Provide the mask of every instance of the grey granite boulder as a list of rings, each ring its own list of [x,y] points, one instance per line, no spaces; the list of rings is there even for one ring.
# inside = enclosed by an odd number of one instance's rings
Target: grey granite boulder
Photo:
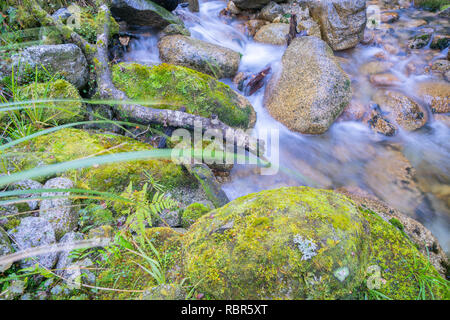
[[[326,131],[349,103],[351,96],[350,78],[344,72],[335,58],[331,49],[325,42],[314,36],[307,36],[294,39],[285,52],[282,59],[282,69],[272,77],[266,89],[265,96],[267,109],[273,117],[287,126],[291,130],[307,134],[320,134]]]
[[[40,246],[51,245],[55,243],[55,236],[54,231],[50,223],[43,218],[37,217],[27,217],[22,219],[20,225],[14,229],[13,229],[8,232],[13,240],[13,247],[18,251]],[[37,263],[41,266],[47,268],[52,268],[55,264],[57,260],[57,252],[50,252],[31,258],[27,258],[20,261],[21,268],[31,267]]]
[[[240,57],[239,53],[227,48],[189,37],[180,35],[174,35],[172,36],[167,36],[161,39],[158,45],[161,60],[167,63],[187,67],[208,74],[217,78],[232,78],[237,72],[240,61]]]
[[[320,26],[322,37],[330,46],[334,50],[342,50],[355,47],[364,36],[364,31],[367,19],[366,14],[366,0],[330,0],[326,1],[308,0],[307,3],[312,17]]]
[[[13,56],[13,65],[16,66],[15,70],[19,69],[19,75],[35,71],[36,67],[44,72],[48,72],[52,75],[58,74],[59,75],[72,84],[78,89],[83,88],[87,83],[89,75],[88,65],[85,57],[79,47],[73,44],[60,44],[56,45],[41,45],[28,47],[17,54]]]
[[[42,199],[40,206],[40,217],[41,217],[49,221],[54,229],[56,238],[59,239],[66,233],[76,229],[78,222],[78,214],[72,206],[72,203],[70,199],[63,197],[62,198],[48,199]],[[44,185],[44,189],[68,189],[73,187],[73,182],[66,178],[61,178],[59,177],[48,180]],[[68,196],[69,192],[66,193],[62,192],[47,192],[42,194],[43,197]]]

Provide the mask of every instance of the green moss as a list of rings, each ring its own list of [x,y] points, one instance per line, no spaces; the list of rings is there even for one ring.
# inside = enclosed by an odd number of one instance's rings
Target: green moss
[[[134,64],[118,64],[112,67],[114,85],[126,93],[129,98],[142,101],[161,102],[161,104],[153,107],[176,110],[182,106],[186,107],[186,112],[210,118],[213,114],[230,126],[248,128],[252,121],[254,114],[252,106],[238,95],[228,86],[209,76],[188,68],[165,64],[149,67],[133,63]]]
[[[102,31],[103,27],[103,23],[105,18],[103,13],[99,13],[96,15],[94,15],[87,10],[83,9],[80,15],[81,20],[79,28],[75,28],[75,31],[79,34],[86,40],[91,43],[96,43],[97,39],[97,31]],[[119,33],[119,26],[113,17],[110,17],[110,32],[109,36],[111,37]]]
[[[398,219],[394,218],[393,218],[389,220],[389,222],[401,231],[404,231],[404,227]]]
[[[444,7],[450,5],[450,1],[448,0],[415,0],[414,5],[415,3],[415,6],[419,7],[433,11],[439,10],[439,9]]]
[[[130,138],[108,134],[95,134],[76,129],[63,129],[51,134],[38,137],[29,142],[20,145],[14,150],[22,154],[9,159],[5,166],[13,171],[30,169],[37,166],[62,162],[93,156],[111,154],[121,152],[139,151],[153,149],[150,145],[136,141]],[[122,192],[131,181],[135,187],[141,188],[147,180],[144,173],[148,172],[163,185],[170,188],[191,183],[191,178],[183,171],[182,167],[168,160],[148,160],[144,161],[133,161],[110,164],[65,172],[64,175],[72,179],[77,187],[101,191]]]
[[[443,50],[449,46],[450,44],[450,38],[441,38],[436,41],[433,41],[430,46],[431,49],[436,49]]]
[[[404,234],[398,227],[384,221],[381,217],[371,210],[360,208],[361,213],[370,225],[370,259],[369,264],[377,266],[380,268],[382,280],[379,288],[376,288],[377,291],[392,299],[417,299],[422,286],[421,282],[427,277],[443,280],[426,258],[422,256],[415,246]],[[435,299],[443,298],[446,293],[444,287],[434,282],[429,285]],[[431,299],[432,297],[430,291],[427,292],[428,288],[424,288],[425,292],[426,298]]]
[[[183,211],[181,219],[182,219],[182,225],[185,229],[189,227],[197,220],[202,216],[212,210],[208,207],[200,203],[194,203],[190,205]]]
[[[198,219],[184,236],[186,276],[194,283],[202,279],[198,289],[214,298],[227,299],[351,299],[359,298],[368,292],[368,283],[372,280],[374,266],[380,269],[379,287],[369,289],[380,297],[387,297],[395,299],[415,299],[422,292],[421,298],[444,298],[449,286],[402,232],[390,223],[384,221],[374,211],[358,209],[352,200],[331,191],[300,187],[293,187],[266,191],[242,197]]]
[[[58,80],[45,83],[36,83],[26,86],[17,88],[14,99],[17,101],[38,100],[53,99],[59,99],[82,100],[77,90],[73,85],[66,81],[58,78]],[[36,112],[42,112],[41,118],[44,122],[49,123],[62,124],[72,122],[76,122],[82,120],[84,116],[84,109],[81,102],[69,101],[71,102],[51,102],[39,105],[45,107]]]
[[[14,217],[12,218],[8,218],[6,223],[2,226],[8,231],[9,230],[11,230],[19,226],[20,224],[21,219],[19,218]]]
[[[114,220],[112,212],[100,205],[92,203],[88,205],[79,211],[79,217],[80,215],[79,224],[82,232],[84,232],[89,229],[99,227],[99,226],[113,224]]]
[[[126,292],[120,290],[131,290],[140,291],[152,286],[156,285],[155,279],[139,266],[135,262],[147,268],[151,268],[145,260],[145,259],[130,252],[122,248],[114,254],[110,255],[103,267],[105,269],[97,276],[97,285],[99,286],[119,290],[117,291],[101,291],[96,298],[101,299],[134,299],[142,297],[142,292]],[[166,275],[167,281],[174,282],[180,281],[182,277],[181,270],[182,260],[181,251],[181,240],[182,236],[170,228],[149,228],[146,233],[147,240],[150,240],[164,261],[163,268]],[[156,258],[151,249],[148,247],[140,245],[140,248],[151,258]],[[136,238],[135,242],[140,242]]]
[[[351,296],[353,288],[363,280],[367,247],[364,231],[364,221],[348,199],[328,191],[302,187],[300,188],[284,188],[257,193],[242,197],[200,218],[191,228],[185,236],[185,262],[186,274],[194,283],[203,279],[198,289],[218,299],[333,299]],[[334,275],[340,270],[348,271],[348,275],[340,280]],[[310,241],[317,247],[309,250],[300,249],[300,245],[305,245]]]

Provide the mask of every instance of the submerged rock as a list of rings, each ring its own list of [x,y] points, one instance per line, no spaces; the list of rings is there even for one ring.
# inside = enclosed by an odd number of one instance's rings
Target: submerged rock
[[[432,31],[427,33],[422,33],[412,38],[409,42],[408,46],[412,49],[420,49],[424,47],[428,44],[430,40],[432,35]]]
[[[388,120],[381,110],[378,105],[374,104],[369,111],[364,114],[362,121],[368,125],[374,132],[382,134],[388,136],[394,136],[397,132],[398,128]]]
[[[281,74],[273,76],[268,85],[265,92],[266,105],[271,115],[292,130],[309,134],[320,134],[326,131],[349,103],[351,96],[350,80],[341,68],[328,45],[317,37],[308,36],[294,39],[283,55]]]
[[[155,2],[144,0],[112,0],[111,5],[111,12],[114,16],[126,21],[128,24],[133,25],[148,26],[161,29],[170,24],[182,24],[182,21],[163,7],[157,4],[161,4],[172,10],[177,6],[172,5],[178,1],[153,1]]]
[[[13,64],[19,72],[19,77],[24,77],[28,74],[34,74],[36,67],[40,73],[45,73],[49,72],[51,76],[56,75],[62,76],[66,80],[72,84],[78,89],[82,88],[87,84],[89,73],[87,62],[85,57],[79,47],[73,44],[61,44],[57,45],[41,45],[28,47],[19,53],[13,56]],[[35,81],[32,76],[32,81]]]
[[[154,107],[177,110],[182,106],[186,107],[186,112],[195,114],[205,117],[210,117],[214,114],[223,122],[234,127],[248,128],[254,125],[256,118],[253,108],[247,99],[233,90],[228,86],[208,75],[183,67],[166,64],[149,67],[137,64],[120,64],[113,66],[113,81],[116,87],[124,91],[130,99],[160,101],[162,104]]]
[[[391,23],[397,21],[399,18],[399,14],[396,12],[382,12],[381,15],[381,22],[386,23]]]
[[[396,208],[403,213],[413,218],[426,218],[427,204],[424,195],[420,190],[416,182],[416,172],[407,158],[401,152],[394,149],[389,149],[377,155],[365,165],[364,181],[369,186],[376,196],[390,205]]]
[[[330,46],[334,50],[342,50],[354,47],[363,39],[364,31],[366,24],[366,1],[362,0],[335,0],[325,1],[307,0],[306,3],[310,10],[312,17],[320,26],[322,37]]]
[[[372,98],[374,102],[376,102],[389,119],[396,122],[401,127],[406,130],[410,131],[418,129],[425,125],[428,119],[426,111],[419,105],[411,99],[399,92],[388,90],[378,90]]]
[[[287,39],[286,38],[289,32],[289,24],[281,23],[273,23],[266,25],[262,26],[256,33],[254,37],[254,41],[261,42],[276,45],[282,45],[286,44]]]
[[[189,37],[180,35],[175,35],[162,38],[158,44],[161,59],[163,62],[191,68],[218,78],[232,78],[237,72],[240,61],[240,57],[239,53],[227,48]]]
[[[20,251],[34,247],[54,244],[56,240],[53,228],[49,222],[43,218],[39,217],[27,217],[22,219],[20,225],[13,230],[8,231],[14,241],[13,244],[17,251]],[[33,266],[37,263],[42,267],[50,269],[54,266],[57,260],[57,252],[50,252],[31,258],[27,258],[20,261],[21,268],[25,268]]]
[[[371,61],[369,62],[364,64],[359,68],[359,72],[366,75],[372,75],[389,71],[393,66],[394,64],[390,62],[384,61]]]
[[[376,86],[388,87],[393,86],[400,85],[401,81],[398,77],[391,73],[383,73],[381,74],[376,74],[369,77],[370,82]]]
[[[450,112],[450,83],[446,82],[432,81],[425,82],[421,82],[416,85],[415,92],[417,96],[430,106],[433,113],[446,113]]]
[[[185,275],[195,282],[199,282],[198,289],[216,299],[352,299],[363,296],[371,277],[373,265],[379,266],[379,276],[376,290],[393,299],[410,299],[416,297],[420,289],[420,283],[410,279],[411,270],[428,266],[428,262],[403,233],[390,223],[386,222],[375,212],[358,206],[346,197],[332,191],[300,187],[292,187],[259,192],[239,198],[199,219],[183,237],[185,253]],[[431,289],[437,298],[444,298],[445,288],[435,284]],[[439,277],[438,273],[431,265],[426,272],[429,276]]]

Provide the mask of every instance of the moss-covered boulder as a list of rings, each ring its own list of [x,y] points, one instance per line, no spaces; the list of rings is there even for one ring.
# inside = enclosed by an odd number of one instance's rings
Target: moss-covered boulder
[[[184,209],[184,210],[181,217],[181,223],[183,228],[187,228],[189,227],[202,216],[212,210],[208,207],[201,203],[193,203]]]
[[[449,285],[448,281],[444,280],[427,258],[420,254],[416,247],[394,221],[388,222],[382,219],[377,213],[360,206],[360,211],[362,215],[368,222],[370,226],[369,231],[370,237],[369,266],[366,287],[371,283],[375,286],[375,290],[384,296],[394,300],[405,299],[409,300],[416,299],[449,299]],[[377,279],[375,278],[378,271],[381,278]]]
[[[90,43],[96,43],[97,39],[97,31],[99,27],[99,23],[102,23],[102,16],[98,14],[92,14],[89,9],[82,8],[80,15],[80,22],[78,27],[74,30],[86,39]],[[109,35],[111,37],[119,33],[119,25],[113,17],[110,17],[110,23],[111,21]]]
[[[162,103],[157,106],[151,106],[166,109],[178,110],[182,106],[186,107],[186,112],[206,117],[217,115],[220,120],[233,127],[248,128],[254,125],[256,118],[253,108],[247,99],[234,91],[228,86],[207,75],[188,68],[166,64],[162,64],[151,67],[133,63],[127,64],[115,64],[112,69],[113,75],[113,82],[117,88],[124,91],[130,99],[143,100],[151,102],[158,101]]]
[[[332,192],[307,188],[283,188],[249,195],[242,197],[198,220],[185,236],[186,258],[185,262],[186,274],[195,283],[203,279],[200,285],[201,289],[215,298],[224,299],[332,299],[350,297],[353,289],[363,281],[366,264],[366,255],[368,243],[365,239],[364,220],[349,200]]]
[[[361,209],[346,197],[335,192],[304,187],[292,187],[266,191],[241,197],[199,219],[184,236],[185,256],[185,272],[194,284],[201,280],[198,289],[214,298],[225,299],[357,299],[374,290],[391,298],[404,299],[415,299],[420,291],[420,281],[427,277],[443,280],[436,271],[402,232],[390,223],[384,221],[374,212]],[[428,282],[435,298],[444,297],[443,287],[433,282]],[[376,286],[372,286],[374,268],[380,272]],[[426,292],[426,297],[431,298],[431,292]]]
[[[150,145],[126,137],[109,134],[96,134],[76,129],[63,129],[53,133],[38,137],[11,150],[7,161],[1,170],[7,169],[11,171],[25,170],[45,165],[96,156],[125,152],[139,151],[153,149]],[[69,171],[62,174],[72,179],[78,187],[101,191],[122,192],[131,181],[136,188],[141,188],[148,179],[145,174],[151,174],[157,181],[168,187],[174,187],[191,183],[192,179],[180,166],[168,160],[150,159],[152,160],[122,162],[103,165],[77,170]]]
[[[13,8],[12,10],[14,15],[13,22],[18,24],[21,27],[25,29],[28,28],[32,28],[40,26],[40,22],[38,18],[34,15],[31,9],[32,0],[9,0],[7,1],[2,1],[0,9],[7,11],[6,9],[9,7]],[[43,0],[33,0],[38,4],[45,10],[51,14],[66,4],[66,0],[55,0],[51,1]],[[5,5],[2,4],[5,3]]]
[[[35,83],[25,86],[17,88],[15,99],[19,101],[36,100],[66,99],[69,100],[81,100],[78,90],[73,85],[66,81],[61,79],[44,83]],[[43,122],[51,124],[51,123],[62,124],[72,122],[76,122],[82,120],[85,114],[82,102],[72,101],[66,102],[50,102],[38,105],[42,111],[41,118]]]

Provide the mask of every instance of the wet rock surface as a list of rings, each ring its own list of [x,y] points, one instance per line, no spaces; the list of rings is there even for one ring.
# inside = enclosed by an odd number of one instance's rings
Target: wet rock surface
[[[284,23],[274,23],[262,26],[256,33],[254,37],[255,41],[276,45],[282,45],[286,44],[286,37],[289,32],[289,25]]]
[[[388,118],[396,123],[405,130],[415,130],[425,125],[428,118],[426,111],[418,104],[411,99],[399,92],[387,90],[380,90],[371,98],[378,104],[382,111],[386,113]]]
[[[433,113],[446,113],[450,112],[450,83],[446,82],[431,81],[429,82],[424,82],[418,83],[416,89],[416,93],[423,101],[429,105]]]
[[[239,53],[229,49],[200,40],[180,35],[163,37],[158,45],[161,59],[165,62],[192,68],[201,72],[220,78],[233,77],[237,72],[240,61]]]
[[[144,0],[113,0],[111,3],[111,11],[113,15],[123,20],[132,25],[148,26],[152,27],[161,28],[173,23],[181,23],[180,19],[170,13],[176,7],[175,3],[176,1],[157,1],[153,2]],[[170,9],[168,10],[160,6],[161,4]]]
[[[265,93],[266,105],[271,115],[291,129],[302,133],[317,134],[324,133],[349,103],[351,91],[348,77],[339,66],[327,44],[316,37],[308,36],[294,39],[283,56],[281,74],[273,77],[269,83]]]
[[[366,5],[365,1],[357,0],[358,1],[342,0],[320,1],[312,1],[306,1],[313,18],[320,26],[323,38],[330,46],[334,50],[342,50],[354,47],[363,39],[363,35],[366,22]]]

